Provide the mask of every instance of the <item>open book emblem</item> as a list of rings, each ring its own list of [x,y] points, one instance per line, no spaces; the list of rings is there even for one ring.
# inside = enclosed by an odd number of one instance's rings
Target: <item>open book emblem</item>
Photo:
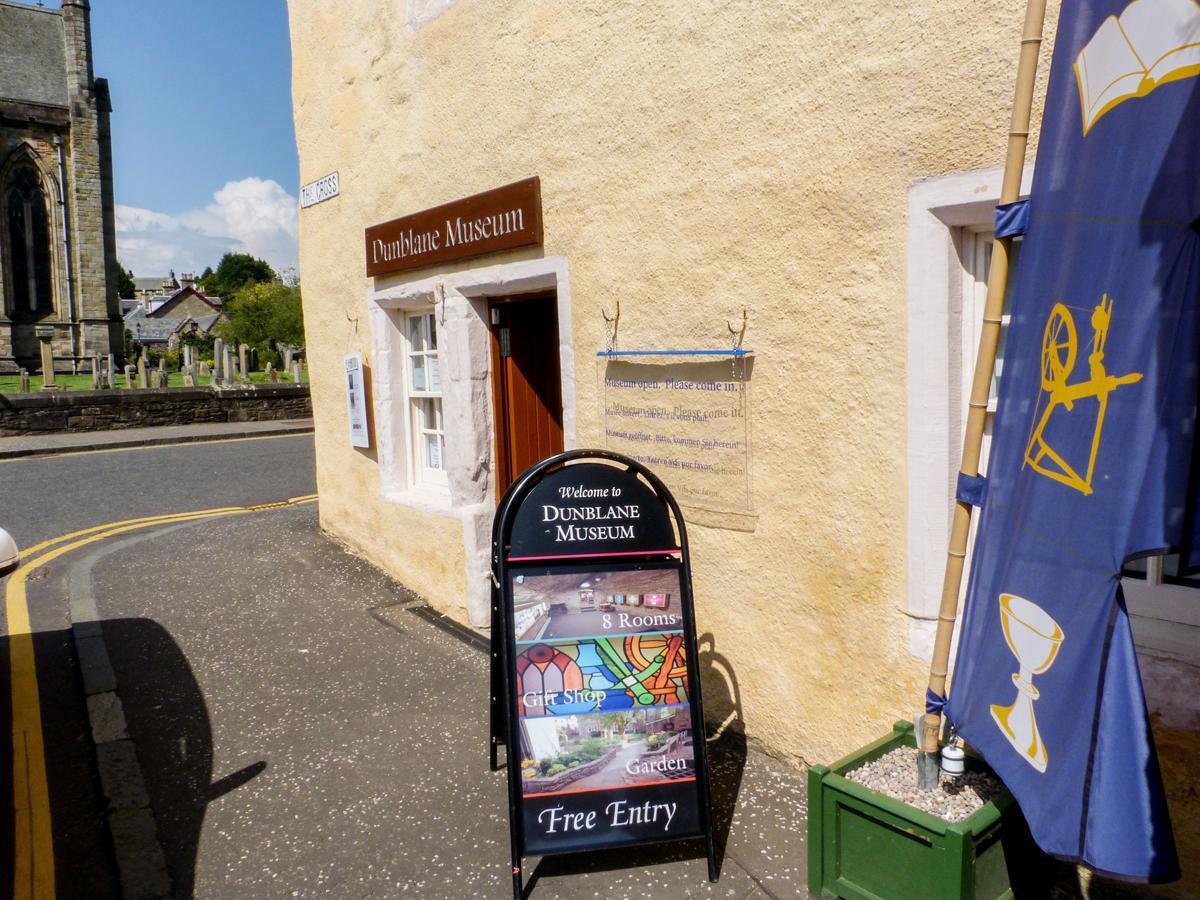
[[[1108,16],[1076,57],[1074,68],[1080,93],[1084,136],[1109,111],[1125,100],[1144,97],[1162,84],[1200,75],[1200,7],[1195,0],[1133,0],[1119,16]]]
[[[1068,380],[1075,366],[1078,348],[1076,328],[1070,309],[1064,303],[1055,303],[1048,318],[1042,342],[1041,377],[1042,392],[1034,413],[1036,418],[1044,398],[1048,396],[1048,402],[1037,420],[1025,452],[1024,462],[1041,474],[1088,495],[1093,492],[1092,481],[1110,394],[1120,386],[1141,381],[1143,373],[1131,373],[1121,376],[1108,375],[1104,365],[1104,352],[1111,320],[1113,301],[1105,294],[1092,311],[1091,324],[1093,331],[1092,351],[1088,358],[1089,378],[1069,385]],[[1069,414],[1077,401],[1096,397],[1098,405],[1087,464],[1082,475],[1052,445],[1045,434],[1054,411],[1062,406]]]

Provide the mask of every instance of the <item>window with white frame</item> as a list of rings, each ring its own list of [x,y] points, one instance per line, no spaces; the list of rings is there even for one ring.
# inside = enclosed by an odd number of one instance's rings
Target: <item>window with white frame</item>
[[[445,435],[443,417],[441,380],[438,347],[438,334],[436,318],[431,310],[406,315],[407,365],[407,382],[412,441],[412,476],[414,484],[446,485],[445,458]]]

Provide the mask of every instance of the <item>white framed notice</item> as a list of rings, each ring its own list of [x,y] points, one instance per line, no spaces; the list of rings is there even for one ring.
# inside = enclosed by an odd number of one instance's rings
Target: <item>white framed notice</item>
[[[358,352],[346,354],[344,358],[347,396],[350,442],[353,447],[366,448],[370,446],[370,440],[367,417],[367,407],[363,368],[362,354]]]

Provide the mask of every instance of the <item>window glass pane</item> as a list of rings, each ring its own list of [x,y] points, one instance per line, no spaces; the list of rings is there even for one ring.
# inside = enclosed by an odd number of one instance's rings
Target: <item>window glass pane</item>
[[[411,352],[416,352],[424,349],[422,337],[421,316],[410,316],[408,319],[408,333]]]
[[[441,437],[435,434],[424,434],[424,440],[426,451],[425,466],[431,469],[440,470],[442,466]]]
[[[1010,245],[1009,268],[1003,305],[1002,316],[1004,323],[1001,328],[996,351],[996,363],[989,391],[989,402],[994,403],[998,396],[998,385],[1002,372],[1008,334],[1008,320],[1011,313],[1013,294],[1016,281],[1017,270],[1023,239],[1017,236]],[[989,243],[988,254],[988,271],[990,274],[991,247]]]
[[[412,389],[415,391],[423,391],[427,389],[426,384],[426,378],[425,357],[421,355],[411,357],[412,367]]]
[[[434,356],[427,356],[427,364],[429,373],[428,380],[429,385],[428,390],[435,392],[440,392],[441,388],[440,377],[440,367],[438,357]]]
[[[1141,580],[1145,580],[1147,576],[1147,558],[1143,557],[1131,561],[1125,564],[1121,571],[1121,576],[1127,578],[1132,578]]]
[[[1200,573],[1180,574],[1181,559],[1179,554],[1170,554],[1163,557],[1163,582],[1182,586],[1195,588],[1200,587]]]
[[[429,339],[429,347],[433,350],[437,350],[438,346],[437,339],[437,328],[435,316],[431,314],[426,317],[428,321]]]

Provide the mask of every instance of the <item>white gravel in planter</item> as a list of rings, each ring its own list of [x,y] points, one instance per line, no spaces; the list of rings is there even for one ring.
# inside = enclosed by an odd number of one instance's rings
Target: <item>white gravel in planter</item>
[[[941,773],[939,788],[931,791],[921,791],[918,787],[917,764],[917,749],[908,747],[898,747],[876,760],[846,773],[847,779],[893,799],[901,801],[949,822],[955,822],[966,818],[981,808],[986,802],[1004,791],[1003,784],[990,772],[967,772],[957,778]]]

